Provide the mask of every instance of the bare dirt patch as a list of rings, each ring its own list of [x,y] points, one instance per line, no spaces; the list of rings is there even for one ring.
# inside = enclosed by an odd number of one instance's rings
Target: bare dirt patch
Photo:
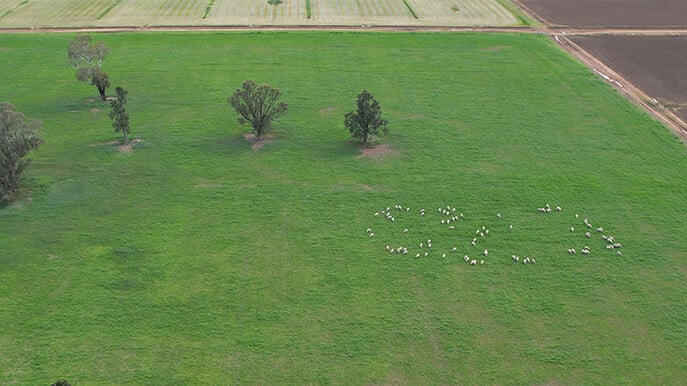
[[[488,47],[480,49],[480,51],[485,51],[496,52],[500,51],[504,49],[511,48],[508,46],[491,46],[493,47]]]
[[[319,114],[323,116],[332,116],[336,108],[335,106],[330,106],[319,110]]]
[[[102,142],[89,144],[86,146],[91,147],[106,146],[110,145],[114,145],[120,142],[118,141],[109,141],[107,142]]]
[[[358,158],[366,158],[377,159],[392,153],[392,149],[390,148],[388,144],[383,144],[372,147],[367,147],[363,148]]]
[[[141,142],[141,140],[139,139],[132,139],[129,144],[117,146],[117,150],[121,153],[123,153],[128,154],[133,152],[135,145]]]
[[[560,26],[587,27],[659,27],[663,28],[672,27],[687,27],[687,1],[681,0],[624,0],[620,1],[584,0],[519,0],[526,8],[540,18],[553,25]]]
[[[251,147],[253,151],[257,151],[264,147],[268,143],[272,142],[272,139],[266,138],[259,140],[256,137],[253,133],[248,133],[244,135],[244,138],[248,141],[252,143]]]
[[[98,108],[91,108],[90,111],[91,113],[96,114],[100,112],[102,110]]]

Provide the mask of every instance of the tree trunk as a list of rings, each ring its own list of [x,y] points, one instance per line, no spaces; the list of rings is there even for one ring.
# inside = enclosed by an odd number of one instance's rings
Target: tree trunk
[[[97,86],[96,87],[100,95],[102,101],[107,101],[107,97],[105,91],[106,91],[105,87]]]
[[[127,132],[124,130],[122,130],[124,139],[124,144],[127,145],[129,144],[128,135],[127,137]]]

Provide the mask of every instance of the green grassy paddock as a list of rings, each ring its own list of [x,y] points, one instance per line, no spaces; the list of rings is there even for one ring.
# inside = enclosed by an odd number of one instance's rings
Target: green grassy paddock
[[[28,116],[42,120],[45,143],[36,154],[25,185],[32,193],[0,210],[0,384],[47,384],[63,377],[75,384],[239,383],[441,383],[682,384],[687,380],[686,209],[687,151],[673,135],[541,36],[494,34],[288,33],[109,34],[93,36],[114,49],[103,65],[114,85],[128,89],[133,136],[143,140],[130,155],[117,152],[106,105],[98,102],[96,88],[77,82],[65,61],[67,43],[74,35],[0,35],[0,95]],[[290,112],[274,126],[275,140],[253,152],[225,99],[247,78],[281,88]],[[390,134],[381,140],[393,151],[377,159],[363,158],[343,127],[343,116],[364,88],[374,93],[390,123]],[[415,243],[431,237],[437,251],[459,244],[459,256],[418,258],[386,254],[384,244],[400,240],[405,226]],[[567,229],[587,218],[623,243],[623,258],[606,252],[597,234],[591,242]],[[424,206],[429,215],[445,204],[458,207],[467,217],[453,232],[421,221],[415,211]],[[485,224],[494,232],[486,242],[491,254],[484,266],[470,267],[459,257],[479,252],[468,244],[476,228]],[[413,213],[392,224],[372,217],[374,212],[397,203],[413,207]],[[565,249],[589,243],[593,256],[569,256]],[[538,258],[535,266],[512,263],[511,253]],[[535,212],[547,202],[565,210],[548,216]],[[375,228],[377,238],[366,237],[367,227]]]

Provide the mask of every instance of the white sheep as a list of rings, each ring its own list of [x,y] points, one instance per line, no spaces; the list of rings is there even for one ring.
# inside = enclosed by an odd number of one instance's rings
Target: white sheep
[[[371,228],[367,228],[366,231],[366,233],[368,233],[372,232]]]
[[[421,256],[420,253],[417,253],[415,257],[418,258]]]
[[[477,261],[478,260],[471,260],[470,263],[470,265],[476,265]]]
[[[423,248],[424,243],[423,245],[422,241],[419,245],[419,248]]]
[[[503,217],[500,215],[502,214],[498,213],[496,215],[498,219],[499,217],[499,219]]]
[[[452,225],[447,228],[449,229],[455,229],[455,226]]]
[[[575,230],[574,226],[571,226],[570,230],[572,231],[570,232],[574,232]]]
[[[404,235],[406,233],[408,233],[408,228],[405,228],[403,231]]]
[[[375,216],[379,216],[379,212],[375,212],[374,215]]]
[[[480,260],[480,265],[484,265],[484,260]]]
[[[469,256],[468,255],[464,255],[464,261],[466,261],[466,262],[470,260]]]
[[[483,253],[486,258],[488,255],[488,251],[486,248]]]
[[[622,256],[623,252],[622,254],[622,251],[618,251],[615,253],[619,256]]]
[[[533,258],[532,257],[531,262],[534,264],[536,264],[536,260]]]
[[[424,255],[426,258],[428,256],[428,252],[425,252]]]
[[[561,210],[562,212],[562,208],[559,206],[557,206],[556,209],[556,211],[560,212]]]
[[[512,230],[513,229],[513,225],[511,225],[513,224],[509,225],[509,229]]]
[[[462,213],[461,213],[458,215],[462,218],[464,218],[464,214]]]
[[[575,214],[575,217],[576,219],[579,218],[579,214]]]
[[[457,251],[457,247],[453,247],[452,252],[456,252]]]
[[[591,233],[590,232],[586,232],[585,235],[587,238],[591,238]]]
[[[442,258],[445,258],[446,257],[446,253],[444,253],[443,255],[442,253]]]
[[[372,237],[370,238],[374,237],[374,233],[370,233],[369,237]]]
[[[597,232],[603,232],[603,228],[601,227],[599,227],[595,230],[597,230]]]

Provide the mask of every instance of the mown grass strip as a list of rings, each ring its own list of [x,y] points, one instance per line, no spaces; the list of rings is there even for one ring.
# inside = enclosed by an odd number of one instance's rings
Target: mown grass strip
[[[202,16],[202,19],[206,19],[213,6],[214,6],[215,0],[210,0],[207,5]]]
[[[307,19],[311,19],[312,15],[312,9],[311,2],[310,0],[306,0],[306,13]]]
[[[100,20],[101,19],[106,15],[122,1],[123,0],[117,0],[108,7],[101,13],[97,16],[96,20]]]
[[[419,19],[418,15],[415,12],[411,6],[408,2],[407,0],[403,0],[404,3],[409,11],[415,19]]]
[[[495,0],[503,7],[514,15],[518,21],[518,25],[527,26],[536,26],[540,24],[534,19],[527,14],[520,8],[516,5],[510,1],[506,0]]]

